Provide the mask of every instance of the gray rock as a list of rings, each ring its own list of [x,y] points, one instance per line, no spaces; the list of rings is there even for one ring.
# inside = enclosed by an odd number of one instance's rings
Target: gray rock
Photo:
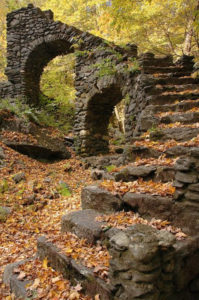
[[[150,175],[156,171],[156,167],[154,166],[141,166],[135,167],[129,166],[123,169],[115,175],[115,180],[118,181],[122,180],[125,181],[129,181],[134,180],[139,177],[146,177]]]
[[[181,157],[183,158],[178,159],[176,162],[175,166],[176,170],[181,171],[189,171],[193,166],[193,162],[189,159],[191,158],[185,158]]]
[[[175,236],[169,232],[165,230],[160,230],[156,232],[156,235],[159,241],[159,246],[164,247],[169,247],[173,246],[176,240]]]
[[[183,127],[185,128],[174,128],[164,129],[161,131],[161,135],[157,137],[159,137],[162,140],[174,139],[177,141],[185,141],[197,136],[199,132],[199,129],[197,128],[189,128]],[[155,135],[155,133],[153,133],[149,136],[151,136]]]
[[[184,185],[185,184],[176,180],[173,182],[173,186],[177,188],[182,188]]]
[[[146,225],[134,225],[137,226],[133,228],[134,232],[136,228],[137,232],[137,233],[133,233],[133,234],[131,238],[131,245],[129,246],[129,250],[134,260],[144,263],[149,263],[158,253],[158,240],[156,236],[154,235],[155,231],[150,227]]]
[[[13,270],[19,266],[24,264],[27,261],[25,260],[17,262],[10,264],[8,264],[5,268],[3,275],[3,281],[5,285],[9,286],[10,284],[10,280],[13,275]]]
[[[102,223],[95,221],[96,217],[100,215],[99,213],[91,209],[87,209],[80,211],[72,212],[62,217],[61,226],[62,233],[63,232],[67,232],[69,231],[77,235],[78,237],[88,239],[86,240],[90,243],[94,243],[99,239],[101,238],[103,232],[102,229]]]
[[[193,192],[188,191],[185,195],[185,198],[190,201],[199,202],[199,193]]]
[[[110,239],[110,242],[112,246],[115,249],[119,251],[124,251],[128,249],[130,242],[130,241],[127,235],[123,232],[119,232]]]
[[[199,194],[199,183],[195,183],[197,184],[191,184],[188,186],[188,190],[195,192],[198,192]]]
[[[186,173],[178,171],[176,174],[176,175],[175,179],[180,182],[187,183],[195,183],[197,182],[197,178],[198,178],[196,174],[192,173]]]
[[[114,196],[113,194],[108,191],[104,189],[94,185],[90,185],[82,189],[81,200],[82,205],[82,209],[93,209],[99,212],[106,213],[108,213],[116,211],[120,209],[122,202],[121,197],[120,199],[119,195]]]
[[[27,280],[26,279],[22,281],[17,278],[19,276],[13,273],[14,269],[19,267],[19,266],[24,264],[29,261],[27,260],[29,259],[25,260],[17,262],[7,265],[4,271],[3,276],[3,280],[4,284],[10,287],[10,291],[15,295],[16,299],[27,299],[28,297],[32,297],[34,294],[34,290],[32,291],[26,289],[26,285],[29,284],[31,285],[32,283],[31,281]],[[35,297],[31,298],[34,299],[34,298]]]
[[[94,169],[91,171],[91,178],[95,180],[99,180],[103,178],[104,176],[105,171],[104,170]]]
[[[5,159],[5,155],[2,147],[0,147],[0,160],[1,160]]]
[[[142,215],[143,215],[160,218],[160,217],[166,219],[170,216],[171,212],[172,204],[172,198],[166,197],[157,196],[153,196],[148,194],[128,193],[126,193],[123,198],[124,202],[129,205],[132,209],[137,211]]]
[[[23,172],[22,172],[15,174],[12,178],[15,182],[16,184],[20,182],[26,178],[25,173]]]
[[[190,152],[191,156],[197,157],[198,159],[199,155],[199,148],[198,147],[194,147],[192,148],[191,148]]]
[[[165,153],[170,156],[173,156],[186,155],[189,151],[188,147],[179,146],[176,146],[172,147],[166,150]]]
[[[38,238],[37,243],[37,254],[40,260],[47,258],[49,266],[50,266],[56,271],[61,273],[65,278],[69,280],[75,285],[79,282],[87,294],[93,297],[98,293],[103,300],[111,300],[111,293],[109,285],[107,283],[96,276],[91,268],[87,268],[80,263],[80,261],[76,261],[71,258],[67,256],[59,249],[50,242],[48,242],[46,238],[43,236]]]
[[[9,215],[10,213],[11,215],[11,209],[8,207],[4,207],[0,206],[0,222],[5,222],[6,220]]]

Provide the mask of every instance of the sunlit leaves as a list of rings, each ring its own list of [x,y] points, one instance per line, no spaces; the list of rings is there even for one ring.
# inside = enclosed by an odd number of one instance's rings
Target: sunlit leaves
[[[166,183],[155,182],[151,180],[149,181],[143,181],[143,179],[139,179],[133,182],[117,182],[110,180],[105,180],[100,183],[100,186],[106,189],[114,194],[118,193],[123,195],[124,194],[128,192],[135,193],[144,193],[142,194],[148,193],[153,195],[168,196],[173,196],[175,189],[170,182]]]

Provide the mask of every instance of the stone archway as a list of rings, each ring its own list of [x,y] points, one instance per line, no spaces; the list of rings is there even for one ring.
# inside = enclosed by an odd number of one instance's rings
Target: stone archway
[[[93,96],[88,103],[87,108],[87,113],[85,123],[85,147],[88,148],[91,154],[105,153],[109,153],[109,145],[108,128],[109,122],[113,112],[114,108],[122,99],[122,92],[119,86],[113,85],[106,89],[102,93],[98,93]]]
[[[138,116],[140,112],[140,107],[136,103],[134,89],[136,75],[131,73],[128,68],[128,60],[137,56],[137,46],[135,45],[126,48],[122,48],[106,41],[87,32],[83,32],[74,27],[58,21],[54,21],[52,11],[44,11],[30,4],[26,7],[12,12],[7,15],[7,67],[4,73],[8,76],[8,81],[4,83],[0,83],[0,98],[25,98],[30,105],[35,105],[39,104],[40,80],[44,68],[51,60],[60,55],[65,55],[75,52],[76,59],[75,72],[76,106],[74,130],[76,151],[83,155],[93,155],[108,152],[107,128],[114,106],[121,101],[128,93],[129,99],[128,107],[137,106]],[[131,123],[126,132],[128,137],[133,136],[133,129]],[[130,113],[127,108],[125,114],[127,120]]]
[[[73,52],[73,49],[71,48],[71,44],[67,41],[58,37],[58,40],[56,35],[55,37],[48,41],[43,42],[37,41],[35,46],[28,52],[27,58],[22,66],[22,74],[23,72],[22,80],[23,92],[29,100],[30,98],[32,103],[37,105],[39,101],[40,87],[40,79],[44,69],[47,64],[53,59],[57,56],[61,55],[65,55]]]

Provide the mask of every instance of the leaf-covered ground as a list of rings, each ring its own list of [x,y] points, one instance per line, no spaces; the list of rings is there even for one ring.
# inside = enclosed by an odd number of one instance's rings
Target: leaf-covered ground
[[[35,160],[20,154],[0,143],[0,145],[3,149],[6,157],[4,166],[0,168],[1,175],[0,180],[0,206],[11,207],[11,213],[8,217],[6,222],[0,224],[0,299],[4,299],[9,300],[14,299],[7,288],[2,282],[2,276],[5,266],[10,263],[28,258],[32,258],[36,252],[36,242],[38,236],[45,235],[48,239],[58,246],[63,253],[68,256],[79,261],[86,266],[92,268],[95,274],[105,280],[107,280],[109,261],[109,255],[107,249],[101,245],[93,246],[89,245],[85,240],[77,238],[75,235],[69,233],[65,234],[60,233],[61,217],[68,212],[80,209],[80,194],[83,187],[92,183],[89,170],[84,169],[81,161],[73,154],[71,159],[51,164]],[[32,281],[31,285],[27,287],[31,294],[36,288],[37,292],[37,299],[66,299],[73,300],[77,299],[90,300],[90,297],[81,295],[81,285],[71,286],[69,281],[64,279],[62,275],[49,268],[46,259],[42,262],[35,260],[27,263],[13,270],[20,280],[27,279]],[[102,181],[100,186],[114,193],[118,193],[123,194],[127,192],[149,193],[153,195],[167,196],[172,197],[175,190],[171,183],[156,183],[152,181],[144,182],[141,178],[136,181],[124,183],[111,181]],[[163,229],[173,233],[180,240],[186,238],[186,235],[178,228],[173,227],[170,223],[165,220],[159,220],[153,219],[150,221],[145,220],[132,212],[127,213],[121,212],[108,216],[103,216],[98,220],[106,222],[106,227],[116,227],[124,229],[133,224],[146,224],[160,230]],[[145,159],[137,158],[132,166],[149,165],[165,165],[172,166],[176,159],[168,159],[163,155],[156,159]],[[149,146],[156,147],[161,150],[161,144],[145,140],[144,144],[152,143]],[[198,143],[198,137],[188,143]],[[95,295],[95,300],[100,300],[99,295]],[[169,147],[165,142],[163,148]]]
[[[70,160],[63,161],[52,164],[48,164],[34,160],[24,155],[22,155],[10,149],[4,145],[0,144],[4,151],[6,156],[6,166],[0,169],[1,174],[0,181],[0,205],[9,207],[13,210],[5,223],[0,223],[0,299],[11,299],[9,292],[2,283],[2,272],[7,264],[35,255],[36,251],[36,241],[38,236],[51,234],[56,236],[60,231],[61,217],[69,211],[80,209],[80,193],[83,186],[91,183],[89,171],[83,169],[80,161],[73,156]],[[40,292],[44,299],[55,299],[56,291],[53,295],[51,288],[52,280],[59,275],[53,273],[50,268],[42,270],[38,261],[35,267],[35,273],[38,273],[38,281],[40,276],[46,276],[46,280],[43,288]],[[71,299],[75,299],[76,290],[65,280],[63,286],[67,287],[66,291],[68,295],[72,294]],[[24,179],[16,184],[12,176],[20,173],[24,173]],[[81,298],[78,299],[90,299],[87,297]],[[33,272],[32,267],[29,272]],[[62,295],[57,299],[62,299]],[[33,275],[36,279],[36,274]],[[60,288],[58,283],[58,290]]]

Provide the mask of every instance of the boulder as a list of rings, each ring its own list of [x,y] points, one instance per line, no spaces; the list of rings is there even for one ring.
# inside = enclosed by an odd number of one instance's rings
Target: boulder
[[[20,182],[26,178],[25,175],[25,173],[23,172],[22,172],[15,174],[12,178],[15,182],[16,184]]]
[[[0,222],[5,222],[7,218],[9,215],[10,213],[11,215],[11,209],[8,207],[6,207],[0,206]]]
[[[61,228],[62,232],[66,232],[69,231],[77,235],[78,237],[88,239],[86,240],[90,243],[95,243],[101,236],[103,232],[102,229],[102,223],[95,220],[100,214],[94,210],[90,209],[84,209],[86,210],[75,211],[77,212],[72,212],[62,217]]]
[[[136,179],[137,178],[142,177],[146,177],[151,175],[156,171],[156,167],[154,166],[139,166],[137,167],[129,166],[123,169],[119,172],[115,173],[115,175],[114,176],[116,181],[121,181],[119,180],[126,181],[131,181]]]
[[[191,158],[186,157],[182,157],[180,158],[176,161],[175,168],[176,170],[181,171],[189,171],[193,166],[193,162],[189,159]]]
[[[82,189],[81,199],[82,209],[93,209],[99,212],[105,213],[109,213],[117,211],[121,208],[122,202],[121,197],[118,195],[114,195],[108,191],[95,185],[91,185]]]
[[[70,153],[67,149],[64,143],[64,139],[57,137],[51,137],[52,130],[46,127],[42,127],[32,122],[27,122],[27,120],[17,117],[13,118],[13,116],[10,117],[11,122],[7,116],[8,112],[2,117],[0,130],[3,130],[0,134],[0,140],[9,147],[21,153],[29,156],[33,158],[52,160],[67,159],[71,157]]]
[[[23,260],[23,261],[16,262],[8,265],[6,267],[3,274],[3,281],[5,285],[10,287],[11,292],[15,295],[16,299],[28,299],[29,295],[31,297],[34,292],[33,290],[32,293],[31,292],[26,290],[26,285],[29,284],[31,285],[31,282],[27,280],[24,280],[22,281],[17,278],[19,274],[17,274],[17,275],[13,273],[14,269],[17,268],[27,262],[27,260]]]
[[[172,204],[173,203],[172,198],[167,197],[155,196],[148,194],[129,193],[131,192],[125,194],[123,198],[124,202],[134,210],[138,211],[141,215],[153,217],[164,218],[166,219],[170,217],[171,214]]]
[[[185,183],[196,183],[197,181],[197,175],[193,173],[187,173],[178,171],[176,174],[175,179],[180,182]]]
[[[5,155],[2,147],[0,147],[0,160],[1,160],[5,159]]]

